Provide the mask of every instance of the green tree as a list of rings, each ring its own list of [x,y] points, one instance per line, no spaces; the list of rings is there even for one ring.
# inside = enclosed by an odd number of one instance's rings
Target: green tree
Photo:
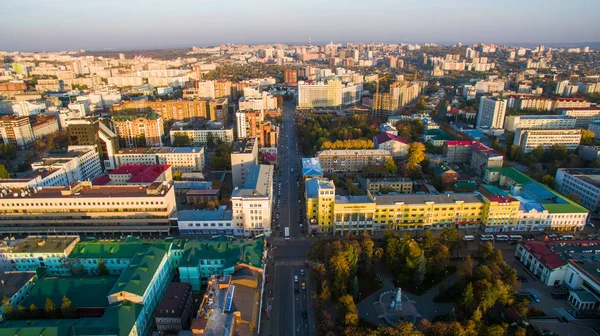
[[[372,267],[373,258],[374,250],[374,243],[369,234],[365,233],[362,237],[360,245],[361,245],[361,250],[362,252],[364,269],[366,272],[370,272]]]
[[[358,315],[358,311],[351,295],[345,295],[339,298],[339,302],[341,306],[341,312],[343,312],[343,325],[347,327],[350,326],[357,326],[359,320]]]
[[[473,286],[471,282],[469,282],[463,292],[462,297],[460,303],[466,312],[471,312],[474,306],[475,300],[475,296]]]
[[[173,134],[172,145],[175,147],[189,147],[191,144],[191,140],[187,134],[188,133],[179,132],[177,132]]]
[[[0,164],[0,179],[8,179],[10,178],[10,174],[9,173],[3,164]]]
[[[429,257],[431,254],[434,248],[437,243],[433,235],[433,234],[429,228],[427,228],[424,233],[423,237],[422,238],[421,245],[424,251],[426,256]]]
[[[393,158],[387,158],[384,164],[384,167],[390,174],[394,175],[396,174],[398,169],[395,162]]]
[[[350,275],[350,268],[346,259],[342,254],[337,254],[330,259],[331,286],[332,294],[336,297],[340,297],[347,293],[348,282]]]
[[[413,279],[416,285],[418,286],[422,284],[425,278],[427,264],[425,256],[423,251],[421,249],[421,253],[417,259],[415,263],[415,266],[413,275]]]
[[[98,266],[97,271],[99,275],[108,275],[109,273],[107,267],[102,258],[99,258],[98,261]]]
[[[472,258],[469,254],[458,266],[457,269],[457,273],[463,277],[465,279],[469,279],[472,277],[473,273],[474,263]]]
[[[55,318],[56,316],[57,310],[55,305],[53,301],[48,297],[46,299],[44,311],[47,317],[48,316],[50,318]]]
[[[457,253],[463,246],[462,233],[459,232],[457,228],[453,227],[454,228],[446,228],[441,231],[440,236],[440,241],[443,245],[447,246],[451,253]]]
[[[76,316],[76,309],[73,307],[71,302],[65,294],[62,299],[61,311],[63,319],[64,318],[75,318]]]
[[[487,241],[479,244],[478,253],[479,258],[483,261],[490,259],[492,255],[494,250],[491,242]]]
[[[430,268],[430,272],[437,273],[443,272],[448,266],[451,257],[449,248],[445,245],[441,244],[436,244],[433,252],[427,261],[428,263],[428,267]]]
[[[554,188],[555,184],[555,178],[552,176],[548,174],[547,174],[542,177],[542,183],[551,188]]]
[[[39,318],[39,311],[37,307],[32,303],[29,307],[29,314],[33,320]]]
[[[581,129],[581,139],[580,144],[583,145],[591,145],[593,144],[594,136],[595,136],[593,132],[585,129]]]

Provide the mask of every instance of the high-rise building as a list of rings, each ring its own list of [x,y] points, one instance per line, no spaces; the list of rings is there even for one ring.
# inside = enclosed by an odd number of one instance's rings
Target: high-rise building
[[[214,94],[215,98],[224,98],[231,99],[231,82],[226,80],[216,80],[214,84]]]
[[[476,126],[479,128],[500,129],[503,129],[507,105],[507,99],[485,97],[481,97]]]
[[[229,115],[228,98],[217,98],[209,101],[209,120],[221,122],[225,126],[229,125]]]
[[[233,187],[242,187],[246,181],[250,167],[258,165],[258,143],[257,138],[253,137],[248,138],[244,138],[235,143],[231,155],[232,177]]]
[[[143,115],[129,115],[125,114],[112,116],[115,132],[119,138],[120,147],[162,147],[163,143],[162,138],[164,134],[164,127],[162,118],[155,113],[148,113]]]
[[[255,236],[263,234],[268,237],[271,233],[271,223],[273,196],[273,165],[253,165],[248,170],[248,174],[242,187],[236,187],[231,196],[234,226],[236,229],[243,228],[243,236]]]
[[[284,82],[287,84],[291,84],[296,85],[298,81],[298,71],[295,69],[286,69],[284,72]]]
[[[9,143],[21,148],[31,145],[35,141],[33,130],[30,123],[29,117],[25,116],[21,117],[5,116],[0,119],[0,134],[4,143]]]
[[[157,113],[164,121],[169,121],[173,120],[182,121],[201,118],[210,118],[209,107],[209,100],[203,99],[199,99],[197,100],[180,100],[158,101],[130,101],[117,104],[112,106],[112,114],[116,114],[128,112],[144,113],[151,112]]]
[[[119,148],[118,143],[118,136],[106,125],[111,121],[104,119],[92,118],[72,119],[67,120],[67,129],[70,145],[96,146],[104,169],[112,169],[116,168],[114,157]]]
[[[339,107],[359,102],[361,97],[362,84],[343,84],[339,79],[332,79],[326,82],[308,83],[302,81],[298,83],[298,108],[304,109],[317,108]]]

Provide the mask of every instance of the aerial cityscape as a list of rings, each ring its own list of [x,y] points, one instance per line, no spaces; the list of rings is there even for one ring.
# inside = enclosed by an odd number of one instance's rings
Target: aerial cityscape
[[[235,336],[272,335],[431,336],[600,336],[600,2],[518,1],[338,1],[204,3],[181,0],[140,4],[66,0],[60,4],[27,0],[2,4],[0,16],[0,268],[0,336]]]

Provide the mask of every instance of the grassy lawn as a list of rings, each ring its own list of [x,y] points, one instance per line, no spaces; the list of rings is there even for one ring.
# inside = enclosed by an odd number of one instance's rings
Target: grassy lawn
[[[359,283],[359,290],[361,294],[360,299],[363,300],[377,291],[382,288],[382,284],[378,280],[375,272],[365,273],[367,272],[361,272],[357,274]]]
[[[451,265],[447,267],[445,272],[443,272],[432,274],[426,274],[425,278],[422,284],[417,287],[414,282],[412,277],[405,277],[397,280],[396,283],[398,285],[404,290],[404,289],[419,296],[424,294],[428,291],[433,287],[441,282],[446,279],[446,274],[449,276],[456,272],[456,267]]]

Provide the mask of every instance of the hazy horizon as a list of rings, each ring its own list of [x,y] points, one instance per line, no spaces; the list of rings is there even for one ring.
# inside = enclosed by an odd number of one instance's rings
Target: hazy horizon
[[[175,0],[168,2],[149,0],[138,4],[112,0],[97,2],[66,0],[49,3],[37,0],[6,2],[0,15],[0,28],[4,33],[0,42],[0,50],[6,51],[119,50],[181,48],[231,43],[248,44],[282,43],[291,44],[307,44],[310,37],[315,45],[333,41],[339,43],[421,43],[428,42],[444,44],[481,42],[501,44],[554,44],[600,42],[600,22],[597,17],[600,7],[600,1],[576,0],[569,2],[554,0],[503,1],[483,0],[428,1],[408,0],[379,0],[364,3],[354,0],[320,0],[286,1],[264,0],[259,3],[240,0],[226,2],[210,0],[205,1]]]

